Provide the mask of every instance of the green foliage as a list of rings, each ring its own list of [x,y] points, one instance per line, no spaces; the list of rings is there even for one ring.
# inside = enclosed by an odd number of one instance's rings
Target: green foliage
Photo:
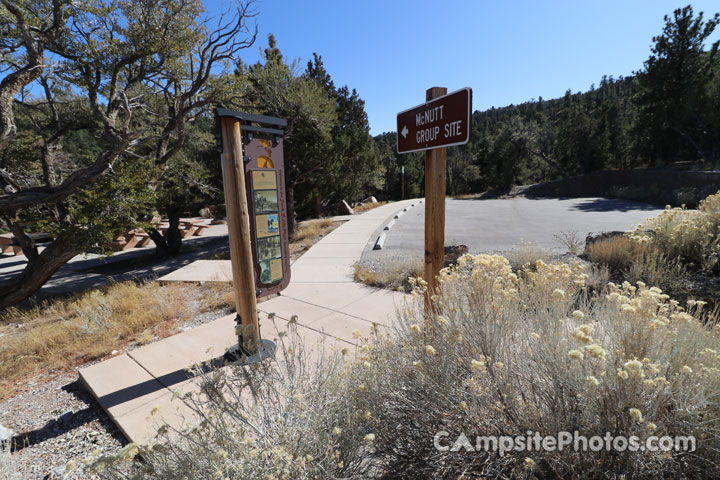
[[[383,170],[374,141],[369,133],[370,128],[367,116],[364,110],[364,101],[360,98],[355,89],[351,91],[345,86],[333,92],[336,103],[337,120],[333,126],[331,132],[333,140],[332,154],[340,167],[338,174],[332,183],[333,190],[326,200],[337,201],[344,199],[351,201],[359,200],[380,189],[383,185]],[[315,62],[321,61],[318,57]]]
[[[402,169],[404,166],[405,198],[415,198],[424,196],[424,177],[425,171],[424,156],[422,152],[403,154],[398,154],[396,149],[397,141],[397,132],[388,132],[375,137],[380,163],[384,168],[385,174],[384,183],[385,187],[380,193],[379,198],[385,200],[398,200],[401,196],[401,187]]]
[[[315,54],[304,72],[300,73],[295,62],[287,63],[277,45],[274,36],[270,35],[263,56],[263,61],[249,67],[239,64],[236,71],[238,85],[244,87],[244,97],[257,112],[286,119],[288,123],[284,144],[285,154],[286,185],[294,207],[300,216],[318,215],[318,208],[330,206],[342,200],[354,201],[376,192],[383,185],[383,173],[374,142],[369,133],[369,124],[363,101],[355,90],[347,87],[336,88],[319,55]]]
[[[692,6],[675,10],[672,17],[666,16],[662,34],[653,38],[652,54],[644,64],[645,69],[638,74],[640,90],[636,100],[640,108],[639,130],[646,134],[642,146],[647,152],[668,160],[678,158],[701,159],[715,167],[720,159],[720,97],[718,90],[720,79],[720,66],[717,55],[719,40],[711,45],[709,51],[704,50],[705,44],[720,21],[720,14],[715,14],[710,20],[704,21],[702,12],[695,18]]]
[[[26,185],[32,185],[36,179],[42,178],[42,169],[40,163],[40,154],[42,146],[42,139],[30,132],[23,132],[2,154],[1,160],[3,168],[18,172],[18,183]]]
[[[247,2],[239,1],[216,23],[205,17],[201,0],[77,0],[4,2],[0,10],[0,73],[5,76],[0,84],[0,218],[24,241],[20,232],[42,231],[56,234],[55,242],[40,253],[25,241],[23,247],[29,261],[21,275],[29,277],[22,280],[8,279],[1,284],[0,305],[21,301],[36,290],[68,259],[91,248],[105,249],[110,238],[140,224],[138,220],[158,209],[176,217],[199,203],[217,199],[219,189],[211,183],[218,178],[209,162],[214,145],[209,108],[227,101],[238,92],[227,88],[228,68],[240,51],[254,43],[255,34],[247,21],[254,15]],[[170,251],[179,251],[179,242],[174,243]]]
[[[247,68],[239,64],[237,74],[242,77],[239,81],[246,82],[247,88],[245,96],[256,112],[286,119],[288,123],[284,144],[285,178],[289,197],[289,206],[306,213],[312,203],[312,192],[319,187],[319,180],[332,175],[336,170],[336,165],[331,161],[330,154],[331,139],[330,132],[335,116],[333,103],[319,84],[299,74],[295,63],[288,65],[277,47],[273,36],[271,34],[268,47],[264,52],[264,63],[258,63]]]
[[[64,204],[52,206],[40,206],[22,211],[23,227],[29,232],[47,232],[56,237],[70,235],[79,249],[87,251],[94,250],[105,253],[110,253],[109,244],[113,237],[138,227],[145,226],[140,219],[151,211],[156,204],[157,198],[156,192],[150,186],[150,180],[158,175],[151,159],[145,159],[132,164],[121,163],[110,173],[88,188],[83,189],[70,196]],[[74,222],[56,221],[57,217],[64,218],[71,218]]]
[[[247,32],[242,3],[234,20],[227,16],[218,31],[211,30],[200,1],[101,1],[89,0],[70,4],[59,3],[60,20],[69,19],[56,35],[48,37],[45,55],[53,59],[53,67],[45,69],[20,92],[12,110],[18,133],[0,153],[5,174],[2,184],[10,194],[19,189],[60,188],[73,176],[87,179],[68,189],[61,201],[49,206],[38,203],[30,207],[12,207],[4,213],[28,226],[38,222],[34,216],[56,212],[46,219],[45,230],[65,224],[92,230],[101,226],[89,217],[89,203],[115,200],[129,212],[137,212],[126,195],[138,193],[137,205],[148,205],[149,190],[161,207],[169,203],[188,204],[217,197],[218,189],[212,185],[213,171],[210,165],[217,163],[214,141],[208,106],[224,99],[226,72],[219,62],[232,58],[248,43],[239,37]],[[9,38],[0,42],[1,70],[19,72],[27,48],[16,14],[36,26],[53,22],[53,5],[48,2],[17,4],[19,13],[11,15],[4,6],[0,12],[0,26]],[[109,210],[107,205],[98,205],[109,234],[125,228],[128,221],[122,208]],[[129,187],[142,179],[145,174],[143,188]],[[109,170],[116,180],[101,179]],[[102,189],[118,189],[114,196]],[[117,213],[117,225],[111,222]]]
[[[596,89],[594,85],[585,93],[568,92],[560,99],[531,101],[522,104],[473,113],[470,144],[466,146],[448,148],[448,193],[454,195],[492,190],[506,190],[515,185],[555,180],[566,176],[579,175],[601,170],[628,169],[680,162],[703,160],[707,167],[717,167],[720,162],[720,58],[717,54],[718,42],[706,47],[705,43],[720,20],[717,14],[705,22],[702,13],[695,17],[690,6],[675,11],[672,17],[666,17],[662,35],[655,37],[650,57],[636,76],[616,79],[604,75]],[[421,163],[416,154],[399,156],[393,154],[395,134],[387,133],[376,137],[382,160],[387,166],[386,187],[380,196],[384,198],[400,198],[398,165]],[[406,197],[422,191],[423,177],[406,176]],[[673,204],[698,197],[690,192],[663,194]]]
[[[115,236],[143,225],[139,219],[151,212],[157,201],[156,193],[151,187],[151,179],[158,175],[152,159],[137,160],[134,164],[122,163],[111,173],[105,176],[91,188],[85,189],[72,197],[68,203],[68,213],[82,228],[78,229],[78,241],[85,250],[97,245],[107,253],[110,241]],[[52,223],[45,228],[53,229]]]
[[[570,175],[576,175],[604,169],[622,169],[647,165],[650,160],[637,154],[632,131],[637,108],[631,100],[637,88],[634,78],[621,78],[603,77],[599,88],[583,93],[567,93],[562,99],[532,101],[523,104],[473,113],[471,136],[468,146],[448,148],[448,193],[452,195],[507,189],[515,185],[554,180]],[[399,166],[406,165],[406,198],[422,194],[424,178],[424,154],[420,153],[399,155],[395,153],[396,133],[386,133],[375,137],[381,160],[386,167],[386,186],[380,197],[396,199],[400,197],[399,178]]]
[[[195,205],[205,203],[212,203],[219,204],[224,203],[224,199],[222,187],[222,176],[214,131],[215,127],[214,119],[208,113],[197,118],[186,126],[185,133],[186,137],[183,147],[170,159],[165,167],[158,175],[157,190],[157,205]]]

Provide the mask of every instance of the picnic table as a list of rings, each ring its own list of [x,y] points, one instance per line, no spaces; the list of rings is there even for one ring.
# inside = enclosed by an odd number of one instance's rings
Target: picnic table
[[[150,243],[150,236],[141,229],[135,229],[127,232],[114,238],[111,243],[111,248],[116,251],[124,250],[135,247],[143,247]]]
[[[4,234],[0,234],[0,248],[3,254],[23,255],[22,248],[13,233],[6,233]],[[40,232],[26,234],[36,245],[46,243],[52,242],[54,238],[51,234]]]
[[[179,221],[179,228],[182,239],[192,236],[200,236],[205,229],[209,227],[209,225],[205,223],[207,219],[185,219],[181,218]],[[159,231],[164,233],[168,230],[169,224],[167,220],[164,220],[163,222],[155,224],[155,228]]]

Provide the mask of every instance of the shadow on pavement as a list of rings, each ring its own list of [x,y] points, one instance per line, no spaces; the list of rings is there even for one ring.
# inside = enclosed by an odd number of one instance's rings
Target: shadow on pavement
[[[20,260],[15,261],[11,262],[3,262],[2,264],[2,268],[8,268],[20,265],[26,263],[25,259],[24,261],[24,256],[22,256]],[[9,257],[13,257],[13,255],[8,255],[2,254],[4,255],[0,255],[0,259],[8,258]]]
[[[75,412],[70,411],[57,418],[51,419],[41,428],[15,435],[11,442],[11,451],[15,452],[63,435],[97,419],[101,420],[109,432],[124,444],[128,441],[115,426],[101,406],[111,408],[132,399],[140,397],[179,384],[200,374],[209,372],[227,365],[225,357],[217,357],[198,365],[198,370],[189,371],[185,369],[178,370],[147,381],[136,384],[101,397],[99,402],[77,381],[66,385],[61,388],[72,393],[89,406]]]
[[[164,276],[197,260],[203,259],[228,247],[228,237],[226,235],[195,239],[183,242],[183,251],[175,257],[160,259],[156,258],[154,249],[146,249],[128,254],[77,261],[66,264],[31,298],[19,305],[29,305],[60,296],[77,293],[92,288],[115,282],[132,281],[138,282]],[[8,276],[16,275],[20,271],[4,274]]]
[[[197,365],[198,370],[193,370],[181,369],[128,387],[124,388],[103,396],[98,399],[100,404],[108,409],[133,399],[141,397],[173,386],[193,378],[201,374],[206,373],[223,367],[228,364],[223,356],[214,358]]]
[[[593,199],[589,199],[576,204],[570,207],[573,210],[589,212],[602,212],[617,211],[621,212],[634,211],[645,211],[656,210],[663,207],[655,205],[618,199],[612,199],[597,198]]]

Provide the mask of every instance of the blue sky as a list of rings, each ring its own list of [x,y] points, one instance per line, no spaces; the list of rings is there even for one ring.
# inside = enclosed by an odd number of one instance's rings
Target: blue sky
[[[267,35],[274,32],[280,49],[288,59],[300,59],[302,68],[314,52],[320,53],[335,84],[355,88],[365,101],[373,135],[394,130],[396,113],[425,101],[425,89],[434,86],[445,86],[450,92],[466,86],[473,88],[473,111],[521,103],[541,96],[546,99],[562,96],[566,90],[587,91],[592,83],[597,85],[603,75],[626,76],[640,69],[649,55],[653,36],[661,33],[664,15],[688,3],[660,0],[584,0],[506,1],[500,0],[392,1],[260,0],[256,4],[259,41],[243,54],[244,61],[253,63],[259,59],[259,51],[267,45]],[[696,13],[703,11],[706,18],[720,10],[720,1],[690,1]],[[205,0],[210,11],[230,5],[227,0]],[[717,30],[712,39],[720,38]]]

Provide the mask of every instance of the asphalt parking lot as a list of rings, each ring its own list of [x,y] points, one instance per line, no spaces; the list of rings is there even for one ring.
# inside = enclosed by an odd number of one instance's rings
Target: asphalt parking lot
[[[567,249],[554,237],[564,232],[574,232],[582,241],[591,232],[600,232],[632,229],[646,218],[662,213],[662,208],[648,204],[615,199],[596,198],[564,199],[533,199],[518,197],[519,198],[486,200],[474,199],[446,199],[446,212],[445,245],[466,244],[471,253],[494,253],[507,252],[527,243],[557,253],[564,253]],[[363,253],[362,261],[383,261],[411,256],[422,256],[424,247],[424,202],[411,208],[397,219],[387,234],[382,250],[373,250],[372,244],[383,228],[377,231]]]

